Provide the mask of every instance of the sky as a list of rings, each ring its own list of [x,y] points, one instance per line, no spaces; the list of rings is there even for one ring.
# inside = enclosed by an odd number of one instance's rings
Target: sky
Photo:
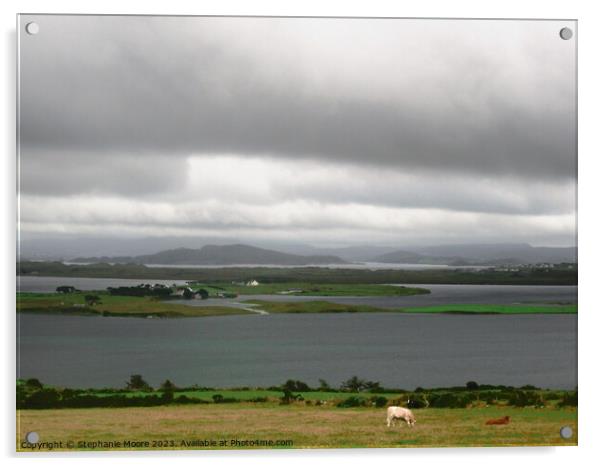
[[[545,246],[575,246],[576,227],[576,39],[565,41],[558,36],[562,26],[575,27],[570,21],[485,21],[384,19],[116,17],[27,15],[20,20],[20,130],[19,191],[21,236],[64,238],[215,237],[249,242],[288,241],[320,246],[371,244],[393,246],[462,243],[524,242]],[[33,20],[41,26],[37,35],[23,33],[24,25]]]

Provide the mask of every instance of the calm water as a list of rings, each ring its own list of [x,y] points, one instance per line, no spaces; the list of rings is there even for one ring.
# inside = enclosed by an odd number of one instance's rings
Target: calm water
[[[132,373],[141,373],[153,386],[168,378],[180,385],[195,384],[213,386],[272,385],[293,377],[316,385],[320,377],[335,385],[353,375],[380,381],[386,386],[410,388],[462,384],[469,380],[485,383],[515,385],[532,384],[543,387],[572,388],[577,385],[577,317],[573,315],[514,315],[508,316],[408,315],[385,314],[257,315],[164,320],[152,319],[35,315],[19,314],[19,377],[37,377],[46,383],[79,387],[122,386]]]

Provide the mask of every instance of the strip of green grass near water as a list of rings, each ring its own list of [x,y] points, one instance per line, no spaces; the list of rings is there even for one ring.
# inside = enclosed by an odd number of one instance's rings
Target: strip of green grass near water
[[[323,301],[291,302],[274,302],[255,300],[249,300],[244,303],[254,304],[259,309],[265,310],[269,313],[317,313],[372,312],[422,313],[470,314],[572,314],[577,313],[577,304],[552,304],[548,305],[526,304],[499,305],[493,304],[442,305],[423,307],[412,307],[396,309],[387,309],[363,305],[353,305],[334,303]]]
[[[17,293],[17,312],[24,312],[61,314],[68,315],[94,315],[128,317],[198,317],[248,314],[252,312],[239,307],[217,306],[192,306],[163,301],[148,297],[113,296],[105,292],[83,292],[63,295],[54,293]],[[373,312],[472,314],[577,314],[577,304],[518,304],[506,305],[486,304],[446,305],[389,309],[366,305],[344,304],[317,300],[300,302],[277,302],[257,300],[248,300],[241,304],[252,305],[254,309],[263,310],[269,313],[368,313]],[[88,294],[96,294],[101,300],[100,304],[86,305],[84,297]]]
[[[249,314],[245,310],[233,307],[219,306],[196,307],[159,300],[149,297],[113,296],[105,292],[96,292],[90,291],[86,292],[65,294],[49,293],[17,293],[16,307],[18,312],[72,315],[98,315],[114,317],[199,317],[244,314]],[[100,299],[100,304],[86,305],[85,295],[97,295]]]
[[[395,286],[383,284],[319,284],[307,282],[286,282],[284,283],[260,283],[255,286],[249,286],[242,284],[221,283],[217,284],[197,283],[191,283],[191,289],[204,289],[208,292],[210,297],[216,296],[221,292],[243,295],[274,295],[278,294],[296,296],[409,296],[425,294],[430,294],[430,290],[425,288],[402,286]]]

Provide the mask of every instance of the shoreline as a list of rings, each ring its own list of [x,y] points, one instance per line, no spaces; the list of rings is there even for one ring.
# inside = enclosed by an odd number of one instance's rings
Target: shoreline
[[[274,314],[352,314],[356,313],[373,314],[433,315],[462,316],[500,316],[523,315],[578,315],[577,305],[531,306],[504,306],[504,310],[491,310],[500,306],[494,305],[478,306],[483,309],[461,309],[463,306],[440,306],[439,310],[432,307],[404,309],[369,308],[364,309],[359,306],[355,306],[349,309],[344,305],[340,308],[313,309],[293,308],[289,310],[282,310],[275,306],[286,305],[291,303],[268,302],[272,306],[266,310],[261,308],[262,304],[252,303],[248,304],[256,304],[258,308],[226,306],[218,308],[206,307],[189,307],[194,310],[186,314],[175,311],[153,312],[114,312],[91,309],[86,311],[81,309],[60,309],[54,310],[41,308],[35,309],[17,310],[17,313],[72,316],[109,317],[159,319],[172,319],[256,315],[266,316]],[[331,307],[332,303],[321,301],[310,301],[305,303],[298,303],[304,305],[324,305]],[[449,307],[460,307],[455,309]]]

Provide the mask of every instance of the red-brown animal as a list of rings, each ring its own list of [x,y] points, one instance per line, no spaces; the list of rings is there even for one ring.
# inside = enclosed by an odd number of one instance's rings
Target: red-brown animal
[[[486,423],[486,425],[504,425],[509,424],[510,420],[510,418],[509,416],[505,416],[501,418],[488,420]]]

